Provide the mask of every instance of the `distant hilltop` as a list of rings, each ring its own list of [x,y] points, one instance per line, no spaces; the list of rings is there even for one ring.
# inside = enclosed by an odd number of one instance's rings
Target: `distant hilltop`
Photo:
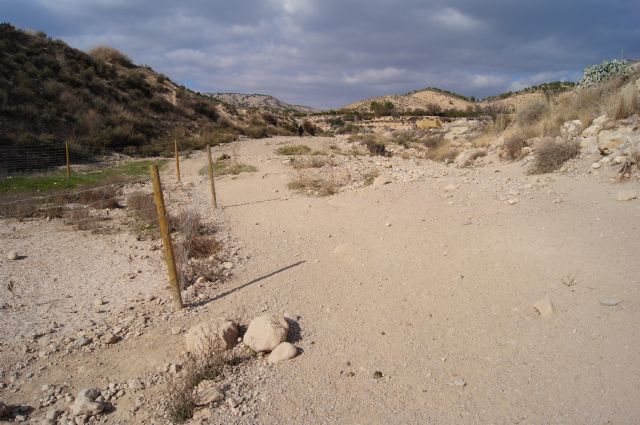
[[[238,108],[249,108],[266,109],[285,112],[292,111],[305,114],[318,112],[321,110],[305,106],[289,104],[278,99],[270,95],[258,94],[226,93],[205,93],[205,95],[217,100]]]

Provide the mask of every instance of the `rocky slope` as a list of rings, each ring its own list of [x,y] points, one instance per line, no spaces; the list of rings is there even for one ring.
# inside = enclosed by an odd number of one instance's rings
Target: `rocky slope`
[[[272,111],[288,112],[311,113],[320,111],[317,109],[305,106],[289,104],[269,95],[259,94],[225,93],[206,93],[206,95],[214,99],[238,108],[251,108],[264,109]]]

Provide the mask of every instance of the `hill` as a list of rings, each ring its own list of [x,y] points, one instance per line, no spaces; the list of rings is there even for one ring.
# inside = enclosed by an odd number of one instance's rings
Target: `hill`
[[[9,24],[0,24],[0,145],[5,152],[12,147],[58,146],[66,140],[78,144],[112,149],[132,154],[159,154],[176,138],[187,148],[230,141],[243,134],[255,137],[277,134],[291,134],[297,127],[294,117],[290,114],[259,111],[240,112],[225,104],[194,92],[175,83],[165,76],[148,67],[134,65],[129,58],[114,49],[102,47],[87,53],[70,47],[62,41],[49,39],[44,33],[33,33],[20,30]]]
[[[393,110],[402,113],[417,110],[427,111],[430,115],[442,111],[465,111],[474,105],[472,102],[455,95],[431,88],[417,91],[401,95],[389,95],[376,97],[349,104],[340,109],[362,112],[370,112],[372,104],[385,104],[389,103],[393,105]]]
[[[282,112],[295,112],[303,114],[319,112],[318,109],[305,106],[289,104],[278,99],[270,95],[258,94],[226,93],[206,93],[205,95],[238,108],[254,108]]]

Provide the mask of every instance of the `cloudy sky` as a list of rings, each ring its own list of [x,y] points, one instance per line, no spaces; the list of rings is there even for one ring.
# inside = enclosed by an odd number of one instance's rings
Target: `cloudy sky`
[[[269,93],[287,102],[325,108],[335,107],[371,96],[404,92],[429,86],[436,86],[468,95],[482,97],[546,81],[578,78],[585,65],[619,57],[623,49],[626,57],[640,60],[640,0],[267,0],[0,0],[0,18],[21,28],[43,30],[51,37],[63,39],[72,46],[86,50],[98,45],[110,45],[127,53],[135,63],[148,65],[195,90],[211,92]]]

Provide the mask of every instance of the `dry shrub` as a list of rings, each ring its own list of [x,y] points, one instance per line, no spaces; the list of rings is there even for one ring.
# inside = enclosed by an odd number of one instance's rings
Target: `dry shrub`
[[[307,154],[311,152],[311,148],[305,145],[290,145],[288,146],[284,146],[277,149],[275,153],[282,155],[302,155]]]
[[[332,195],[338,192],[339,188],[338,184],[333,180],[329,180],[322,178],[315,178],[303,175],[302,174],[288,184],[288,187],[293,190],[304,192],[308,194],[312,194],[316,196],[327,196]]]
[[[547,102],[540,100],[536,100],[528,103],[519,108],[517,112],[516,119],[517,123],[523,128],[534,124],[541,119],[546,112],[548,112],[549,108]]]
[[[132,66],[132,62],[128,56],[114,48],[107,46],[99,46],[94,48],[89,51],[89,55],[95,59],[123,66],[128,67]]]
[[[425,154],[425,158],[441,162],[448,162],[453,161],[460,152],[458,148],[451,147],[451,142],[445,139],[441,135],[428,138],[421,142],[428,148]]]
[[[119,208],[118,196],[120,191],[116,186],[105,186],[86,190],[79,193],[76,202],[80,204],[90,206],[98,209]]]
[[[364,174],[364,185],[367,186],[371,185],[374,181],[380,174],[379,170],[375,169]]]
[[[519,135],[512,135],[505,139],[503,147],[504,157],[509,160],[517,160],[521,159],[524,155],[523,154],[522,149],[528,146],[528,144],[524,137]]]
[[[176,216],[170,217],[171,229],[180,232],[187,240],[198,234],[201,227],[201,217],[199,213],[192,209],[184,209]]]
[[[636,113],[640,112],[640,96],[634,85],[629,84],[610,96],[607,100],[607,114],[614,119],[618,120],[626,118]]]
[[[207,258],[218,253],[221,249],[221,244],[213,236],[201,235],[196,235],[185,241],[184,243],[189,245],[190,258],[201,259]]]
[[[128,196],[127,201],[127,208],[133,212],[136,217],[146,225],[152,226],[157,224],[157,211],[153,196],[153,193],[146,193],[139,191],[137,191]]]
[[[558,142],[550,138],[545,138],[536,144],[535,149],[535,159],[531,173],[534,174],[539,174],[551,172],[560,168],[562,164],[578,155],[580,151],[580,147],[578,143],[574,142]]]
[[[182,371],[180,375],[169,382],[167,390],[167,401],[166,408],[169,418],[176,423],[182,423],[187,421],[192,418],[195,408],[194,388],[201,382],[207,380],[214,380],[222,373],[225,363],[225,361],[221,352],[212,349],[206,351],[205,354],[197,356],[191,355],[183,365]]]
[[[315,155],[310,158],[295,158],[292,164],[295,169],[316,168],[321,168],[328,165],[330,166],[333,165],[333,161],[325,156]]]
[[[420,141],[425,147],[430,148],[435,148],[441,145],[446,142],[445,141],[443,135],[439,134],[439,135],[430,136],[425,138]]]
[[[67,209],[65,205],[54,198],[40,199],[35,198],[23,199],[16,198],[12,196],[7,196],[0,199],[6,205],[0,205],[0,216],[5,217],[10,217],[20,219],[38,217],[62,218],[65,216]]]

